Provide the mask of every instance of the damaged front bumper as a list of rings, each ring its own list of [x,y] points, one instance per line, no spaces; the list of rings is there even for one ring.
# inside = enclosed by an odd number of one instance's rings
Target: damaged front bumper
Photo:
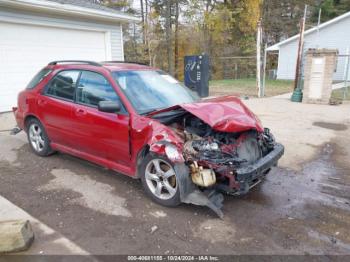
[[[223,213],[221,209],[223,205],[223,195],[219,192],[223,192],[234,195],[241,195],[246,193],[253,187],[259,183],[271,169],[271,167],[276,166],[278,161],[284,153],[284,146],[278,143],[276,143],[273,150],[255,163],[248,166],[242,167],[235,170],[235,178],[237,187],[233,188],[223,184],[216,184],[215,186],[204,191],[199,190],[197,186],[194,185],[188,175],[189,169],[185,164],[177,164],[175,168],[180,186],[180,197],[182,202],[187,203],[193,203],[191,204],[206,206],[210,208],[221,218],[223,218]]]
[[[246,194],[249,190],[251,188],[258,184],[265,175],[270,171],[271,167],[276,166],[278,161],[284,153],[284,146],[280,144],[276,143],[273,150],[268,154],[259,160],[254,164],[244,167],[238,168],[236,171],[236,179],[240,186],[238,191],[235,192],[236,195]]]
[[[189,175],[190,170],[184,163],[179,163],[174,166],[177,177],[177,182],[179,183],[180,193],[180,199],[182,203],[192,204],[200,206],[207,206],[212,210],[221,218],[223,218],[223,213],[221,209],[223,205],[223,201],[224,199],[222,194],[213,189],[204,191],[199,190],[197,186],[194,185]]]
[[[236,187],[230,187],[227,185],[221,184],[217,184],[216,187],[219,190],[228,194],[235,195],[242,195],[247,193],[252,188],[261,182],[262,180],[270,170],[272,167],[277,165],[278,161],[284,153],[284,147],[282,144],[276,143],[273,150],[266,155],[255,163],[250,165],[238,168],[235,171],[235,178],[236,184],[235,182]]]

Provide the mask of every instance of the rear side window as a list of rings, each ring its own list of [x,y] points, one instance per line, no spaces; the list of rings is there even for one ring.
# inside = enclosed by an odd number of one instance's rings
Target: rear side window
[[[73,101],[74,100],[75,88],[80,72],[81,71],[70,70],[68,71],[63,71],[59,73],[52,79],[47,88],[46,93],[48,95],[54,96],[55,97]]]
[[[29,89],[31,89],[37,86],[47,75],[51,73],[52,70],[50,69],[45,68],[43,69],[37,73],[34,77],[29,83],[26,88]]]

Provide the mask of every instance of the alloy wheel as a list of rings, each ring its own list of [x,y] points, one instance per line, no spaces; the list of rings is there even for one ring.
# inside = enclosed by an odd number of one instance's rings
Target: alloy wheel
[[[40,126],[36,124],[32,124],[29,129],[29,136],[30,142],[35,151],[40,152],[44,149],[45,145],[45,141],[43,138],[43,134],[42,130]]]
[[[167,200],[173,198],[177,191],[177,186],[176,175],[174,170],[172,166],[164,160],[160,159],[152,159],[147,165],[145,171],[145,179],[148,187],[153,195],[162,200]]]

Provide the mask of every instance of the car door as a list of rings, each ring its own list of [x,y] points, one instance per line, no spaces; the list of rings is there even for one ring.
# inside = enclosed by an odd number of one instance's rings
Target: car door
[[[39,118],[42,120],[51,142],[70,147],[74,144],[71,134],[71,129],[73,118],[72,112],[74,101],[75,91],[75,87],[81,71],[73,70],[65,70],[56,74],[38,97],[37,104]]]
[[[102,74],[90,71],[82,71],[76,91],[76,102],[73,109],[73,115],[75,120],[72,126],[72,130],[75,140],[75,147],[80,151],[94,156],[126,165],[130,163],[129,142],[129,116],[119,97],[110,83]],[[99,111],[97,107],[100,101],[118,101],[122,106],[121,111],[117,113],[108,113]]]

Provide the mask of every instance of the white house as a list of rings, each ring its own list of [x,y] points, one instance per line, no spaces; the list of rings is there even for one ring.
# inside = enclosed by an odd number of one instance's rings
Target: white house
[[[17,93],[22,90],[34,75],[38,71],[49,62],[55,60],[73,60],[71,59],[102,61],[109,60],[124,60],[123,46],[122,23],[138,21],[138,18],[117,11],[94,3],[90,0],[0,0],[0,112],[9,111],[16,103]]]
[[[321,24],[317,27],[312,28],[304,32],[304,50],[311,48],[323,48],[338,49],[340,55],[346,55],[348,48],[350,51],[350,12],[347,13]],[[267,51],[278,51],[278,58],[277,79],[294,79],[295,73],[297,55],[299,38],[299,34],[298,34],[267,48]],[[333,76],[333,81],[340,81],[344,80],[345,66],[346,57],[338,57],[338,61],[336,70]]]

